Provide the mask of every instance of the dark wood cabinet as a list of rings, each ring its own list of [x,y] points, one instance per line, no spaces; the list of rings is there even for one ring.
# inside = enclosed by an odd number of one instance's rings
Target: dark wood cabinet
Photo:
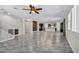
[[[16,35],[20,32],[19,31],[18,29],[8,29],[8,33],[13,34],[11,35]]]

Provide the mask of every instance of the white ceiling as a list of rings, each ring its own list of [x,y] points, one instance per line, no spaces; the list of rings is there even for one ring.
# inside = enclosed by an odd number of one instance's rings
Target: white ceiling
[[[24,8],[29,8],[27,4],[27,6],[23,5],[0,5],[0,13],[2,13],[3,15],[3,13],[8,15],[11,16],[16,17],[20,19],[22,19],[29,20],[27,19],[31,20],[35,20],[43,22],[50,22],[56,20],[60,20],[60,21],[67,16],[69,12],[73,6],[71,5],[37,5],[39,6],[36,5],[34,6],[38,8],[39,7],[43,9],[44,10],[40,11],[39,10],[40,14],[29,14],[29,11],[25,10],[25,11],[21,9]],[[13,9],[16,7],[18,9]]]

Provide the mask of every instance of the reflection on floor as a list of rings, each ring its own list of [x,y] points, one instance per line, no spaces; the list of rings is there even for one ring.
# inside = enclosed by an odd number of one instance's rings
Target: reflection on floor
[[[14,38],[15,37],[6,31],[0,30],[0,42],[6,41]]]
[[[66,37],[63,37],[62,33],[55,32],[51,31],[42,31],[40,32],[26,33],[26,35],[23,35],[15,37],[16,38],[8,41],[2,42],[0,42],[0,52],[13,53],[25,53],[23,52],[29,53],[27,52],[36,53],[72,53],[72,51],[66,39],[64,38]]]

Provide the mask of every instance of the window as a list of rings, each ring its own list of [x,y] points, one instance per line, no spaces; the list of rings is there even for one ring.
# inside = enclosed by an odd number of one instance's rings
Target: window
[[[77,21],[76,16],[76,6],[74,6],[70,12],[68,16],[68,29],[76,32],[77,28],[76,30],[76,19]]]
[[[73,9],[72,7],[72,31],[75,31],[76,33],[76,7],[75,5]]]

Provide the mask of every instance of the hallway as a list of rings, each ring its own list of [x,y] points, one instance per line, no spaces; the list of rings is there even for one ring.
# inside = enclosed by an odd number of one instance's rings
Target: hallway
[[[62,33],[51,31],[44,31],[36,32],[36,31],[32,33],[27,33],[24,35],[16,36],[15,39],[10,40],[2,42],[0,42],[0,52],[3,53],[27,53],[25,52],[30,53],[28,52],[33,53],[72,53],[72,50],[69,44],[66,39],[63,35]]]

